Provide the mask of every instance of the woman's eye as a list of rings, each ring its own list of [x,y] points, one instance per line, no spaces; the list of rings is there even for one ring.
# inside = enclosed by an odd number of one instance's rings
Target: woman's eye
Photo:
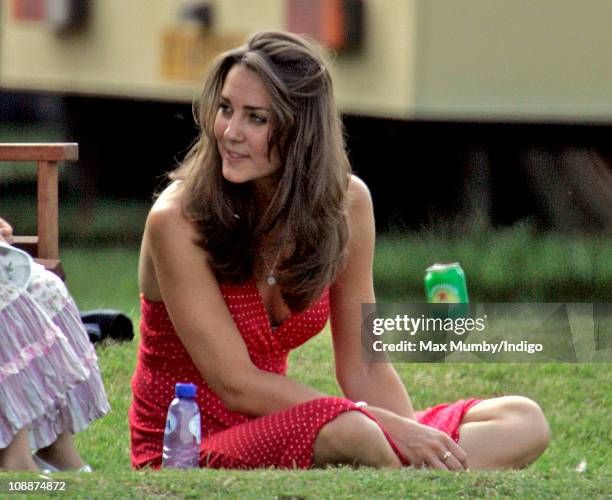
[[[263,124],[267,123],[267,118],[256,114],[252,114],[254,115],[251,115],[253,122],[254,122],[258,124]]]
[[[225,114],[230,112],[230,107],[227,103],[221,102],[219,105],[219,110],[223,113]]]

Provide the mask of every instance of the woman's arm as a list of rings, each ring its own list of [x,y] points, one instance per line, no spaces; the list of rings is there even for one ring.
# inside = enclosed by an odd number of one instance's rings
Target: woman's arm
[[[388,363],[367,363],[362,360],[361,329],[361,303],[375,303],[372,272],[375,237],[374,219],[371,196],[367,187],[362,181],[353,176],[349,187],[350,205],[349,214],[350,236],[348,260],[331,289],[331,320],[337,379],[344,393],[349,399],[366,401],[372,405],[381,407],[408,418],[412,418],[414,413],[410,399],[392,364]]]
[[[179,196],[170,194],[161,196],[154,206],[147,220],[143,242],[143,260],[152,262],[150,269],[176,331],[199,371],[213,390],[230,409],[237,412],[254,415],[268,414],[322,396],[315,390],[304,386],[283,376],[258,369],[251,361],[246,347],[224,301],[217,281],[208,263],[206,253],[194,241],[198,238],[194,227],[181,213]],[[141,284],[151,281],[151,276],[141,276]],[[145,269],[149,266],[141,266],[141,272]]]
[[[402,382],[391,363],[367,363],[362,358],[361,331],[361,303],[375,303],[372,272],[375,238],[374,220],[371,197],[367,185],[353,176],[349,191],[351,199],[349,215],[351,234],[347,264],[331,288],[331,321],[337,379],[346,397],[355,401],[362,400],[368,403],[368,411],[378,419],[410,463],[416,466],[424,465],[434,468],[460,470],[468,467],[466,454],[450,437],[439,431],[420,424],[414,420],[414,411],[409,397]],[[448,450],[453,455],[443,463],[442,458]]]

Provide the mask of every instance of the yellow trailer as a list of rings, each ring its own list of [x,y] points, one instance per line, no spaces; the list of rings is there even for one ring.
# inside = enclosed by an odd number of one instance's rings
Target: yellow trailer
[[[609,0],[460,0],[363,0],[363,42],[357,50],[332,55],[338,100],[343,112],[369,116],[408,119],[586,122],[610,122],[612,118],[612,28],[612,5]],[[200,1],[166,0],[3,0],[0,33],[0,86],[9,89],[37,90],[107,96],[121,96],[166,101],[192,101],[209,58],[254,31],[264,29],[285,29],[291,26],[290,8],[301,0],[212,0]],[[180,14],[193,6],[206,5],[212,13],[208,28],[201,29]],[[70,29],[70,9],[76,10],[86,4],[87,14],[74,29]],[[303,0],[322,16],[327,12],[320,5],[337,0]],[[64,26],[58,19],[59,4],[64,6]]]

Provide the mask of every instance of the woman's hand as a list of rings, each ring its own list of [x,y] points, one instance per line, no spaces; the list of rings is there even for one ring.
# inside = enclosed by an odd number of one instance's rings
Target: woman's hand
[[[7,222],[4,219],[0,218],[0,242],[5,242],[11,244],[13,240],[13,229],[11,225]]]
[[[424,425],[412,420],[405,419],[405,430],[400,437],[391,435],[401,451],[414,467],[427,467],[435,469],[460,471],[469,469],[468,458],[464,450],[446,434],[438,430]]]
[[[468,458],[464,450],[446,434],[438,430],[419,423],[415,420],[402,417],[383,408],[368,406],[367,411],[377,418],[398,447],[400,451],[409,461],[412,466],[419,468],[426,467],[436,469],[461,471],[469,469]]]

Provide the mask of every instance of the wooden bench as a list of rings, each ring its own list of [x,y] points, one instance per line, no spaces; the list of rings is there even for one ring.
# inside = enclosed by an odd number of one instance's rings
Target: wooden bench
[[[64,161],[76,161],[78,157],[78,143],[0,143],[0,161],[17,162],[37,162],[37,236],[14,236],[14,245],[25,250],[48,269],[65,278],[59,258],[59,229],[58,188],[59,162]],[[0,202],[0,215],[2,209]]]

